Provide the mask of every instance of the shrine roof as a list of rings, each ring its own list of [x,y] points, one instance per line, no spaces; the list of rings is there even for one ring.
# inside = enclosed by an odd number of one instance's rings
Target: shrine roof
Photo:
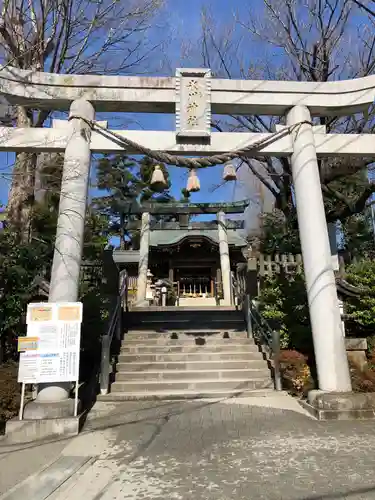
[[[351,284],[348,282],[343,278],[337,275],[335,277],[337,292],[341,295],[345,297],[359,297],[359,296],[364,294],[364,293],[368,292],[368,289],[361,288]]]
[[[214,244],[219,245],[219,238],[217,230],[179,229],[181,230],[156,230],[150,232],[150,246],[154,247],[163,246],[176,245],[186,238],[205,239],[211,240]],[[227,232],[229,246],[242,247],[248,246],[243,232],[238,230],[228,229]]]

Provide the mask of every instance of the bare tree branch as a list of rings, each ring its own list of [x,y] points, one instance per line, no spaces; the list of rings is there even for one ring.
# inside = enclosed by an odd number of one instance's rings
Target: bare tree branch
[[[370,15],[374,17],[375,17],[375,2],[374,0],[370,0],[371,4],[374,5],[374,9],[367,6],[363,1],[357,0],[351,0],[351,1]]]
[[[263,15],[260,9],[255,12],[251,2],[244,0],[243,4],[249,7],[247,16],[237,13],[227,27],[220,26],[215,20],[215,16],[205,8],[202,25],[201,54],[204,61],[209,64],[215,75],[227,78],[240,78],[312,81],[316,82],[344,78],[352,78],[373,74],[375,66],[375,24],[364,11],[360,11],[353,2],[346,0],[263,0]],[[345,217],[354,210],[364,209],[363,197],[373,192],[368,186],[357,186],[363,192],[341,194],[336,185],[339,180],[368,167],[369,160],[327,158],[319,161],[322,186],[325,195],[333,199],[337,195],[338,206],[343,207],[342,200],[345,196],[351,208],[329,213],[329,217]],[[289,159],[272,158],[262,161],[264,176],[247,165],[274,197],[276,206],[287,213],[291,209],[292,186]],[[352,133],[369,133],[375,129],[374,106],[367,115],[321,118],[316,122],[326,126],[329,132]],[[220,123],[218,130],[261,132],[272,130],[279,117],[249,116],[233,116]],[[246,53],[259,53],[263,56],[246,70]]]
[[[12,61],[13,66],[34,71],[47,71],[53,73],[63,73],[128,74],[152,69],[151,55],[164,44],[163,25],[158,26],[155,22],[164,0],[75,0],[3,0],[2,14],[0,18],[0,64]],[[17,155],[8,204],[8,218],[19,228],[26,226],[30,207],[33,201],[32,190],[35,180],[36,156],[24,153]],[[41,126],[49,116],[48,112],[27,111],[18,106],[16,123],[23,126]],[[151,29],[160,30],[161,36],[155,36],[156,43],[149,34]],[[160,56],[164,57],[161,49]]]

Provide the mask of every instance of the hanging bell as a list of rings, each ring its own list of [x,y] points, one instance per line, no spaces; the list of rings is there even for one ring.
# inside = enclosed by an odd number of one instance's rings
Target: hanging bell
[[[224,165],[223,176],[223,180],[226,181],[233,181],[237,180],[237,176],[235,168],[232,164],[229,163]]]
[[[161,191],[165,189],[167,187],[167,183],[164,176],[163,172],[160,166],[156,165],[155,167],[152,175],[150,184],[151,184],[153,190],[157,191]]]
[[[186,188],[188,192],[196,192],[200,191],[200,182],[198,176],[196,175],[196,171],[195,169],[191,169],[189,175],[189,177],[187,183],[187,188]]]

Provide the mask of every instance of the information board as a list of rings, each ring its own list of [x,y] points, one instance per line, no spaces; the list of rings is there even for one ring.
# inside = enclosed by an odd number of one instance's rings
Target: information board
[[[40,383],[77,381],[79,374],[80,340],[82,316],[82,302],[72,303],[49,303],[29,304],[27,311],[27,333],[26,337],[19,338],[20,359],[18,381],[24,383]]]

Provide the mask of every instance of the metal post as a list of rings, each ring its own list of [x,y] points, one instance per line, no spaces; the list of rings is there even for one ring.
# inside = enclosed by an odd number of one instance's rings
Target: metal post
[[[123,316],[123,310],[121,302],[122,301],[121,297],[118,297],[117,312],[117,320],[116,318],[117,323],[116,328],[117,336],[117,340],[120,341],[123,333],[122,328],[123,320],[122,322]]]
[[[21,388],[21,397],[19,413],[19,420],[22,420],[23,418],[24,405],[25,387],[25,383],[22,383]]]
[[[77,417],[78,413],[78,407],[79,401],[78,397],[79,385],[79,381],[77,378],[75,386],[75,393],[74,410],[74,416]]]
[[[108,394],[109,382],[110,348],[109,335],[102,336],[102,354],[101,361],[100,384],[100,391],[102,395]]]
[[[251,309],[251,300],[250,296],[247,294],[245,295],[245,299],[244,301],[246,310],[245,311],[246,315],[247,333],[247,337],[250,338],[253,336],[252,320]]]
[[[280,354],[280,332],[273,330],[272,333],[272,354],[274,370],[275,383],[275,387],[276,391],[282,391],[282,384],[280,366],[279,358]]]

